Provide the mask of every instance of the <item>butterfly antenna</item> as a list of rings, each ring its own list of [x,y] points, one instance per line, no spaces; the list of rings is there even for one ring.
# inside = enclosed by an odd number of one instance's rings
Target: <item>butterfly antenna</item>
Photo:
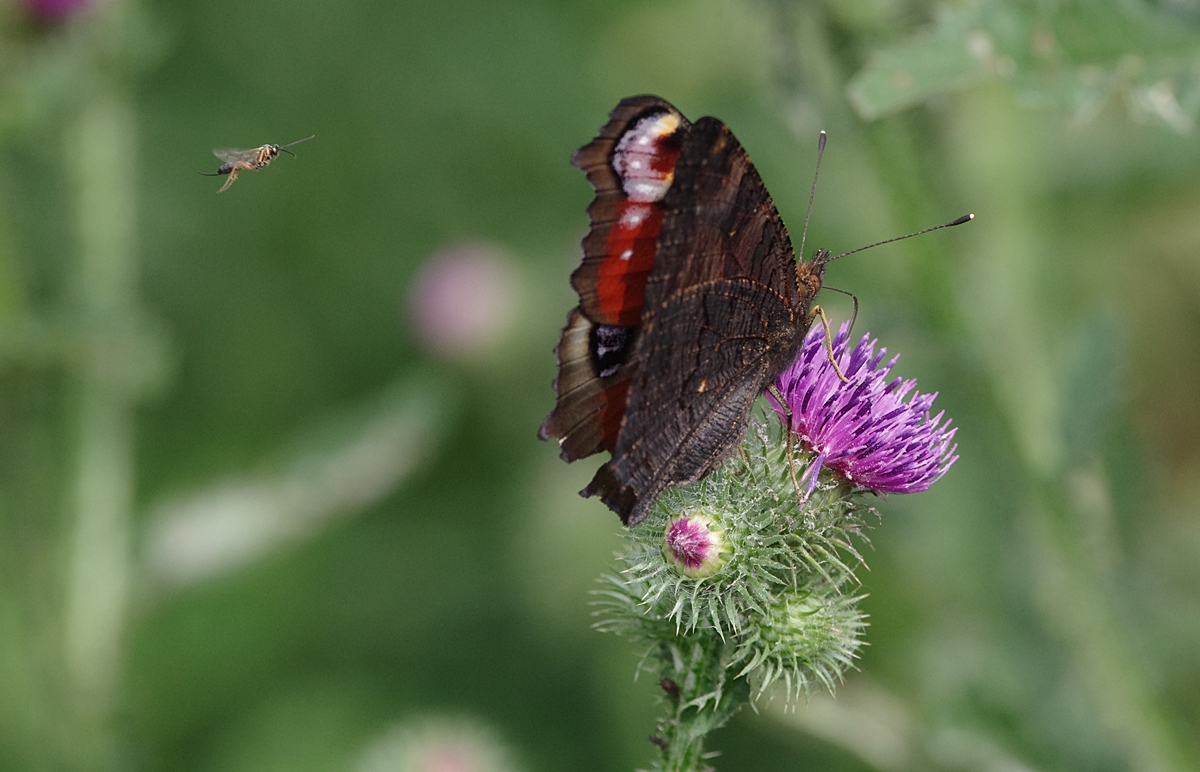
[[[974,214],[967,214],[953,221],[905,235],[892,238],[842,253],[828,259],[830,261],[875,247],[921,235],[939,229],[961,225],[974,219]]]
[[[823,129],[819,134],[818,147],[818,155],[816,167],[810,193],[810,199],[809,201],[802,233],[800,253],[801,259],[803,259],[805,242],[815,196],[815,191],[821,163],[826,142],[826,133]]]

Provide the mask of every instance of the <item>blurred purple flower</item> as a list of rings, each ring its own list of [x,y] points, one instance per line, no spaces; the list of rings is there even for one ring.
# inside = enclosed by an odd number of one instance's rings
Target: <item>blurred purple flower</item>
[[[465,361],[500,342],[509,331],[514,317],[517,283],[511,261],[495,245],[473,242],[449,246],[433,254],[419,271],[409,297],[409,315],[417,337],[426,349],[446,359]]]
[[[944,410],[931,418],[929,414],[936,393],[922,395],[914,390],[916,380],[885,380],[899,355],[880,368],[887,349],[874,350],[877,342],[865,335],[847,356],[848,324],[843,324],[833,340],[834,357],[850,383],[843,383],[827,359],[824,327],[816,324],[806,337],[795,362],[781,374],[775,383],[792,413],[791,430],[815,457],[805,474],[808,479],[806,497],[814,489],[820,469],[828,466],[855,485],[879,493],[905,493],[923,491],[939,479],[958,458],[951,443],[958,428],[950,429],[948,419],[942,424]],[[786,415],[772,396],[772,404],[785,422]]]
[[[465,717],[445,718],[426,716],[395,725],[372,741],[353,768],[355,772],[515,772],[520,768],[513,760],[508,750],[490,727]]]
[[[36,18],[46,21],[59,21],[93,4],[96,0],[22,0],[26,8]]]

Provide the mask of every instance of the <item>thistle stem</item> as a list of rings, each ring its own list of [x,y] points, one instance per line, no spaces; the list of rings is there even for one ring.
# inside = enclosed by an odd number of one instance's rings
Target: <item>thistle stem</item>
[[[722,726],[749,700],[750,690],[746,679],[732,677],[726,663],[726,645],[716,635],[696,635],[662,646],[660,656],[663,676],[662,685],[667,694],[665,716],[660,720],[659,733],[662,772],[701,772],[710,768],[705,762],[704,742],[709,732]]]
[[[136,193],[132,176],[136,151],[134,110],[126,94],[99,84],[80,112],[68,150],[76,192],[76,223],[80,252],[73,279],[84,345],[74,373],[77,379],[77,432],[63,627],[65,668],[73,702],[76,766],[99,770],[114,766],[114,725],[123,671],[123,641],[131,582],[132,505],[134,472],[134,394],[119,374],[125,369],[109,342],[117,339],[114,331],[125,328],[136,297]]]

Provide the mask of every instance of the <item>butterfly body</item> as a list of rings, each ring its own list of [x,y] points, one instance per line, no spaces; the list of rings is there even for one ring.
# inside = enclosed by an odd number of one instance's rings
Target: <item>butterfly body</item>
[[[822,283],[829,252],[819,251],[811,261],[797,261],[786,229],[746,151],[722,122],[709,116],[692,123],[663,99],[645,96],[622,100],[599,135],[572,157],[597,191],[588,211],[593,225],[583,241],[584,260],[571,277],[581,303],[570,314],[558,348],[557,402],[538,435],[559,440],[562,458],[571,461],[605,449],[613,453],[582,494],[598,496],[630,526],[643,519],[665,487],[695,482],[716,468],[739,445],[755,398],[793,361],[813,318],[813,300]]]

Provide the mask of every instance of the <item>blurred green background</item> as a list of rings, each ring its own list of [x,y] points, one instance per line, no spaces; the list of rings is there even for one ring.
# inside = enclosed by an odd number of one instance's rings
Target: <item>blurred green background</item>
[[[588,594],[622,542],[616,516],[576,494],[601,459],[566,466],[534,430],[552,405],[553,347],[574,297],[569,284],[592,190],[568,161],[624,95],[659,93],[692,117],[719,115],[746,145],[798,240],[820,128],[830,133],[808,244],[840,251],[975,212],[976,223],[839,260],[826,280],[861,299],[857,331],[875,334],[958,425],[961,459],[929,493],[880,499],[863,576],[869,647],[835,700],[820,694],[791,713],[766,700],[713,736],[719,770],[1194,770],[1200,768],[1200,326],[1200,6],[1193,0],[1082,2],[449,0],[440,3],[78,0],[79,8],[51,15],[52,0],[0,1],[0,770],[299,771],[314,770],[629,770],[650,764],[657,685],[632,679],[639,652],[590,628]],[[218,196],[212,147],[288,142],[317,135]],[[850,301],[827,291],[821,303],[842,320]]]

